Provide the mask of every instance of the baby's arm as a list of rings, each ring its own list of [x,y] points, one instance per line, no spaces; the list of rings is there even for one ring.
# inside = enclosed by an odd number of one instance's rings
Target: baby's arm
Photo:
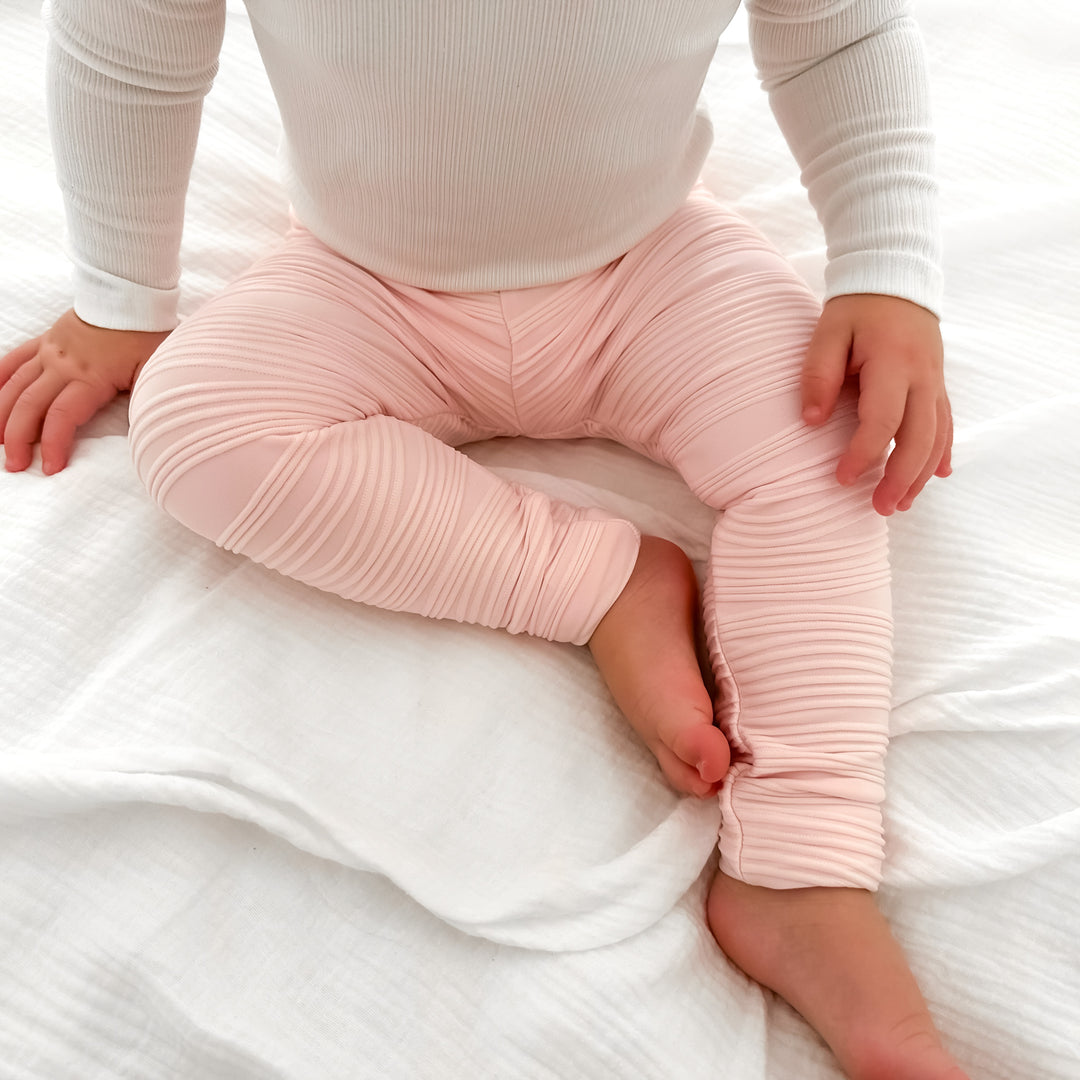
[[[897,442],[873,498],[876,510],[885,515],[908,507],[931,475],[948,476],[952,433],[951,413],[944,383],[941,340],[936,314],[940,307],[941,277],[926,70],[920,37],[901,0],[748,0],[753,55],[778,122],[802,170],[803,180],[824,227],[828,246],[825,308],[804,369],[803,402],[807,422],[820,424],[829,416],[845,377],[858,377],[860,425],[837,467],[838,480],[849,483],[878,462],[894,437]]]
[[[66,204],[69,252],[75,265],[74,304],[44,335],[15,349],[0,361],[0,423],[9,471],[27,468],[33,443],[41,436],[46,471],[55,472],[66,465],[76,429],[121,391],[129,389],[139,366],[176,324],[180,242],[186,191],[200,122],[202,99],[212,83],[224,30],[225,0],[175,0],[158,7],[126,0],[53,0],[45,9],[50,38],[48,58],[49,114],[57,176]]]

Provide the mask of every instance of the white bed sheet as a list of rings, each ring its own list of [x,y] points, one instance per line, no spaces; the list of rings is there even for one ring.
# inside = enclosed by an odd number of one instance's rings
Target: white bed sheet
[[[65,473],[0,476],[0,1079],[32,1078],[582,1078],[820,1080],[839,1076],[826,1048],[788,1007],[744,978],[717,954],[702,918],[717,819],[716,806],[675,799],[615,710],[583,650],[365,609],[309,590],[194,538],[150,504],[128,465],[123,401],[90,425]],[[1015,4],[941,0],[918,8],[931,56],[940,138],[948,292],[944,329],[957,431],[953,478],[932,483],[911,512],[892,519],[897,658],[887,803],[888,859],[882,899],[950,1043],[975,1080],[1080,1078],[1080,949],[1073,924],[1080,887],[1080,373],[1079,18],[1069,0]],[[221,73],[208,102],[184,237],[186,313],[277,240],[287,209],[275,175],[276,116],[241,7],[231,10]],[[5,0],[0,13],[0,351],[41,330],[67,305],[62,213],[46,144],[42,84],[43,37],[35,0]],[[821,284],[822,237],[753,76],[741,20],[724,38],[706,88],[719,134],[705,180],[774,239],[813,285]],[[710,520],[671,473],[604,442],[545,444],[517,440],[471,447],[479,461],[565,498],[608,506],[704,557]]]

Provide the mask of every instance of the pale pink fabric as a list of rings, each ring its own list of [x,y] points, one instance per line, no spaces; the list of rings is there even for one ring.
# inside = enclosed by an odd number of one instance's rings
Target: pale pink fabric
[[[734,764],[722,790],[721,869],[748,882],[779,888],[813,885],[878,886],[882,853],[881,800],[889,702],[891,626],[885,522],[869,506],[874,475],[845,490],[832,473],[854,425],[854,400],[846,395],[830,423],[812,430],[800,419],[800,368],[819,309],[813,296],[759,234],[698,190],[672,219],[619,260],[564,284],[500,293],[436,293],[376,277],[332,252],[297,225],[281,247],[176,330],[145,368],[132,395],[132,444],[137,470],[156,500],[180,521],[219,544],[302,581],[361,602],[583,643],[623,587],[637,555],[637,530],[598,511],[578,510],[500,480],[450,446],[494,435],[612,438],[678,470],[700,499],[719,510],[704,601],[705,623],[719,691],[717,717],[733,745]]]

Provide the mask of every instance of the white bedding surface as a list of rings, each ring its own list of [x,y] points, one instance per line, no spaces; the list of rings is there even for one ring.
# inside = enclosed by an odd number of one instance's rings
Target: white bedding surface
[[[91,424],[64,474],[0,474],[0,1080],[115,1077],[250,1080],[407,1078],[832,1080],[839,1075],[825,1047],[788,1007],[744,978],[717,954],[703,920],[703,900],[718,817],[715,805],[676,800],[613,707],[584,650],[366,609],[317,593],[216,549],[159,513],[139,487],[127,458],[123,401]],[[1079,17],[1070,0],[1010,4],[941,0],[918,8],[931,56],[939,131],[948,284],[944,330],[957,430],[953,478],[932,483],[910,512],[892,519],[897,655],[887,803],[888,859],[882,899],[950,1043],[975,1080],[1080,1078],[1080,948],[1074,926],[1080,885],[1080,399]],[[241,8],[231,12],[221,73],[207,104],[185,235],[186,313],[275,242],[287,215],[275,168],[276,115]],[[42,34],[35,0],[6,0],[0,12],[0,352],[43,329],[67,305],[62,214],[45,138]],[[707,89],[718,134],[705,179],[773,238],[814,285],[820,283],[823,241],[753,74],[740,24],[723,40]],[[710,520],[672,474],[607,443],[493,442],[469,449],[482,462],[565,498],[607,506],[704,556]]]

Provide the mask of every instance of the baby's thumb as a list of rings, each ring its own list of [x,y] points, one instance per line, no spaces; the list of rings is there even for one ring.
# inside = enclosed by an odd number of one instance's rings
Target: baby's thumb
[[[824,319],[819,324],[810,343],[804,363],[801,381],[802,415],[806,422],[813,425],[823,423],[831,415],[844,382],[847,371],[851,338],[849,326],[830,327]]]

